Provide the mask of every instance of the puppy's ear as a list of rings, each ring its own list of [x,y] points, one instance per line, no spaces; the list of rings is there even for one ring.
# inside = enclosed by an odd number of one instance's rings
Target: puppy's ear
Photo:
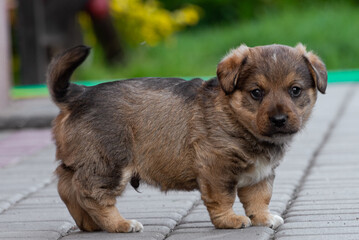
[[[311,52],[307,52],[305,48],[305,46],[300,43],[295,48],[303,55],[312,76],[315,82],[317,89],[324,95],[327,87],[327,71],[325,65],[318,56]]]
[[[241,69],[245,63],[248,57],[249,53],[249,49],[246,45],[242,44],[238,48],[231,50],[229,54],[224,57],[217,67],[217,77],[222,88],[225,93],[228,94],[232,93],[236,87]]]

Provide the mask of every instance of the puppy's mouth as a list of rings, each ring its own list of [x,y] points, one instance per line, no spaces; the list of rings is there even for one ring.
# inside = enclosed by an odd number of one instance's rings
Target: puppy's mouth
[[[280,130],[278,131],[273,131],[269,133],[263,134],[262,135],[261,139],[264,141],[273,143],[278,144],[285,144],[289,142],[293,139],[294,135],[299,131],[292,131],[294,130],[288,131]]]
[[[271,138],[274,138],[287,137],[291,136],[297,133],[298,131],[299,130],[287,129],[274,129],[268,132],[263,134],[263,136]]]

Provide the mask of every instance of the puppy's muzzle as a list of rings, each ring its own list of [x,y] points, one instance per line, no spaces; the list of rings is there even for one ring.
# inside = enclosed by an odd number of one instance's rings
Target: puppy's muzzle
[[[296,124],[292,124],[296,121],[291,121],[290,116],[284,113],[279,113],[277,114],[268,116],[266,133],[263,135],[270,137],[279,136],[290,135],[294,134],[298,131],[298,127],[296,127]]]

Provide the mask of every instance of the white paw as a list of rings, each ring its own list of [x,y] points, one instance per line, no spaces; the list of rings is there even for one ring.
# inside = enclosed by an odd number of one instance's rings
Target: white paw
[[[272,229],[276,229],[277,228],[284,223],[284,220],[282,219],[283,218],[277,215],[271,214],[270,217],[269,221],[269,225]]]
[[[143,226],[141,223],[135,220],[129,220],[130,222],[130,228],[128,232],[142,232],[144,227]]]

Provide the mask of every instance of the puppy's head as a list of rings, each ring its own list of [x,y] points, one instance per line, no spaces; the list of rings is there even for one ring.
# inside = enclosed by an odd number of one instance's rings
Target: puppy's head
[[[250,48],[244,45],[233,50],[218,64],[217,75],[219,81],[222,89],[229,99],[229,103],[233,112],[240,122],[253,134],[258,138],[265,141],[276,142],[284,142],[294,134],[300,130],[308,119],[317,97],[317,91],[325,93],[327,85],[327,72],[324,64],[316,55],[311,52],[307,52],[305,48],[302,44],[298,44],[295,48],[281,45],[273,45]]]

